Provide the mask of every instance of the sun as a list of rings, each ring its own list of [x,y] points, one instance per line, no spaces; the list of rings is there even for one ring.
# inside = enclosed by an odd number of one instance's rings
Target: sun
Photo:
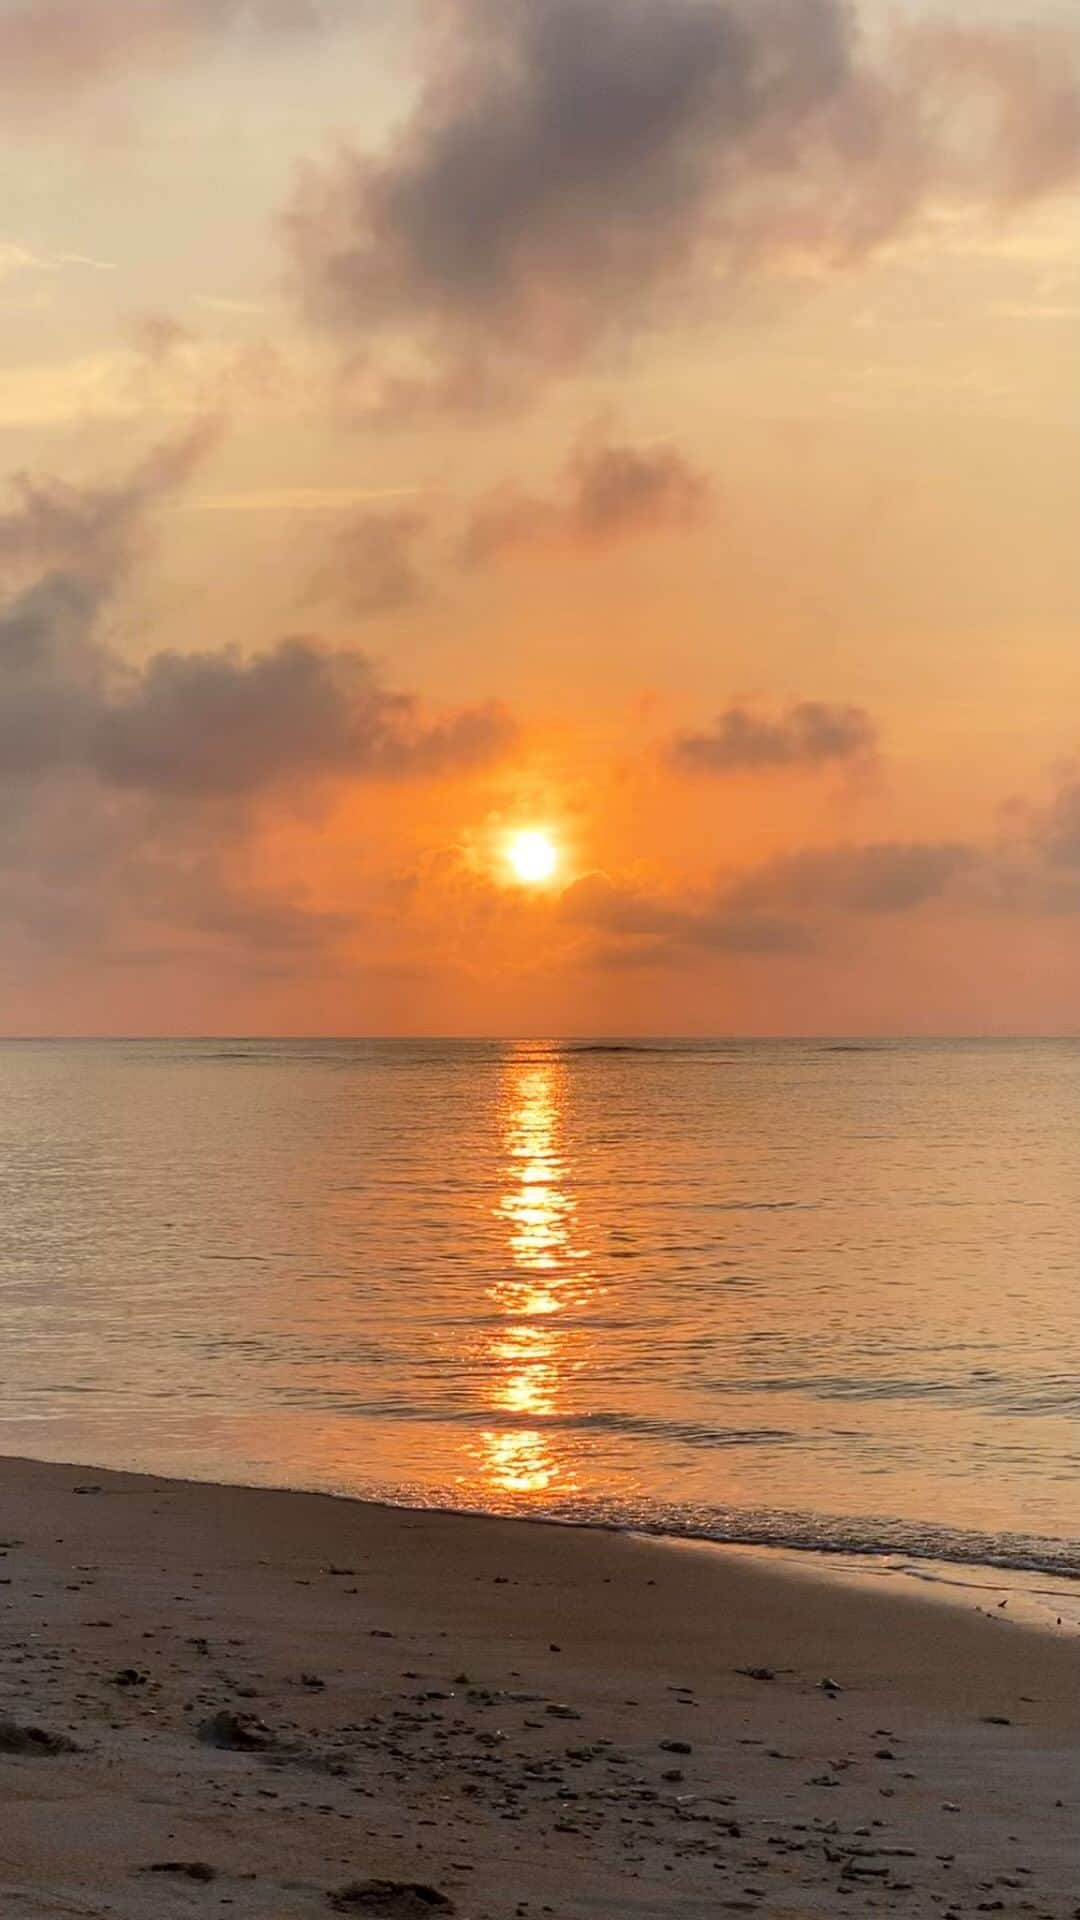
[[[544,884],[552,878],[558,866],[558,851],[548,834],[539,829],[519,831],[511,836],[506,847],[506,856],[515,877],[522,884],[535,886]]]

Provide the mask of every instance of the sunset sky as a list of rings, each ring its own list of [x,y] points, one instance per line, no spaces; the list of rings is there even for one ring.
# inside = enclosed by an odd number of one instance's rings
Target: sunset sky
[[[1063,0],[0,0],[0,590],[0,1028],[9,1034],[1075,1032],[1080,1024],[1080,583],[1076,430],[1080,420],[1080,35]],[[518,833],[543,835],[554,860],[520,873],[508,853]]]

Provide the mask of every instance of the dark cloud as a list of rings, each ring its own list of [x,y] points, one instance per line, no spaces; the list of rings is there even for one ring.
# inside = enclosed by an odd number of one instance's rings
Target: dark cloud
[[[980,855],[975,847],[959,842],[884,842],[873,844],[802,850],[780,857],[735,882],[726,892],[727,904],[738,910],[801,910],[871,914],[893,914],[912,910],[945,894],[954,881],[977,864]]]
[[[427,529],[427,515],[419,508],[404,507],[393,509],[368,509],[351,516],[334,540],[329,564],[320,574],[318,584],[328,587],[350,612],[360,618],[371,618],[398,611],[425,598],[428,587],[417,554]]]
[[[710,500],[710,482],[673,445],[635,446],[591,439],[578,446],[569,463],[564,498],[551,500],[508,489],[496,492],[473,512],[461,549],[467,564],[480,564],[507,551],[557,542],[591,547],[646,533],[689,528],[704,519]]]
[[[680,734],[672,744],[669,757],[673,765],[685,771],[720,775],[737,772],[813,768],[865,759],[875,751],[878,737],[874,719],[862,707],[806,701],[794,704],[780,716],[771,718],[736,704],[719,715],[708,732]]]
[[[959,877],[978,868],[982,856],[976,848],[951,843],[886,843],[800,850],[774,860],[734,880],[720,880],[709,889],[685,895],[658,894],[599,873],[588,874],[568,888],[558,902],[559,917],[570,926],[586,929],[593,938],[592,957],[610,966],[656,966],[685,963],[696,955],[784,956],[813,950],[830,920],[839,915],[899,916],[945,896]]]
[[[624,953],[651,960],[697,952],[757,954],[791,953],[805,950],[809,943],[808,929],[795,920],[732,905],[716,897],[683,902],[646,893],[637,888],[618,884],[604,874],[588,874],[565,891],[559,904],[562,917],[604,936],[610,954],[621,947]]]
[[[54,767],[75,765],[86,755],[91,718],[103,698],[107,669],[105,652],[93,641],[94,627],[100,604],[100,588],[74,575],[52,574],[30,588],[0,614],[0,783],[37,777]]]
[[[433,403],[465,404],[530,374],[573,368],[602,344],[669,317],[673,293],[690,277],[740,271],[796,255],[819,264],[845,264],[895,236],[945,192],[1004,207],[1069,183],[1080,171],[1080,92],[1073,53],[1039,35],[986,28],[951,34],[910,29],[877,68],[869,63],[845,0],[448,0],[431,35],[431,66],[414,111],[380,154],[352,151],[308,170],[286,219],[297,287],[309,311],[370,357],[373,340],[411,342],[412,366],[386,361],[383,401],[399,394],[414,410],[427,381]]]
[[[415,698],[382,687],[366,657],[357,651],[331,651],[306,638],[293,638],[248,659],[227,650],[186,654],[167,652],[154,656],[124,696],[113,700],[97,721],[90,744],[91,763],[104,779],[119,785],[189,794],[248,794],[301,779],[394,779],[435,775],[489,761],[508,746],[514,731],[506,714],[494,706],[463,710],[439,725],[423,721]]]

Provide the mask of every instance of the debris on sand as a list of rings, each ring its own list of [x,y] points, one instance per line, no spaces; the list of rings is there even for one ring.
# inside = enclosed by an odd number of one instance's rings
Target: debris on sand
[[[63,1734],[54,1734],[37,1727],[22,1725],[8,1718],[0,1718],[0,1754],[40,1757],[79,1752],[79,1748],[73,1740]]]
[[[188,1879],[194,1882],[209,1884],[217,1878],[217,1870],[206,1862],[198,1861],[187,1862],[175,1861],[153,1862],[141,1871],[148,1873],[174,1876]]]
[[[216,1713],[201,1723],[198,1733],[204,1744],[227,1750],[246,1752],[271,1752],[278,1744],[270,1728],[259,1718],[225,1709]]]
[[[349,1914],[368,1914],[375,1920],[418,1920],[435,1912],[451,1915],[456,1911],[454,1902],[446,1895],[427,1885],[386,1880],[372,1880],[364,1882],[354,1882],[328,1895],[328,1901],[334,1911]]]
[[[146,1686],[149,1681],[149,1675],[144,1671],[131,1667],[126,1667],[113,1674],[111,1684],[117,1687],[125,1689]]]

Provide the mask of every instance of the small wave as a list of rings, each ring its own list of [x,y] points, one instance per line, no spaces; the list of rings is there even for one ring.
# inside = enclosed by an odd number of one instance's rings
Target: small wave
[[[480,1511],[722,1546],[758,1547],[825,1556],[915,1563],[904,1570],[925,1569],[929,1578],[931,1565],[981,1568],[1008,1573],[1034,1574],[1080,1584],[1080,1542],[1018,1533],[993,1533],[876,1517],[823,1516],[786,1511],[725,1509],[693,1510],[632,1502],[566,1500],[537,1507],[531,1499],[464,1508],[450,1498],[401,1491],[388,1496],[390,1504],[431,1506],[458,1511]]]
[[[737,1050],[728,1044],[709,1042],[674,1042],[588,1042],[568,1043],[557,1049],[561,1058],[596,1056],[657,1056],[667,1059],[692,1059],[707,1060],[733,1058]]]
[[[594,1055],[641,1055],[676,1054],[680,1049],[637,1043],[580,1043],[563,1049],[564,1055],[572,1057]]]
[[[921,1562],[989,1567],[1018,1572],[1035,1572],[1080,1582],[1080,1543],[1012,1533],[998,1534],[939,1527],[929,1524],[881,1519],[827,1517],[782,1513],[733,1511],[704,1517],[699,1524],[684,1515],[669,1514],[638,1524],[635,1530],[676,1537],[699,1538],[719,1543],[768,1546],[813,1553],[882,1558],[897,1555]]]

